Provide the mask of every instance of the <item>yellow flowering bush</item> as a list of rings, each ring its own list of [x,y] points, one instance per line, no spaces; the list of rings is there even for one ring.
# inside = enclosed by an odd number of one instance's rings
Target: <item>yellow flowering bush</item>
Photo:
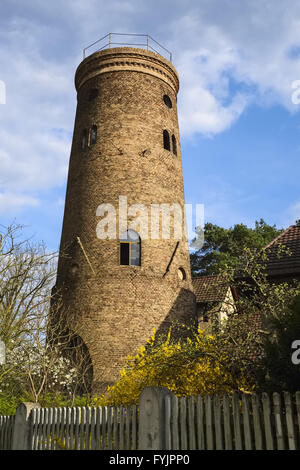
[[[155,331],[145,347],[141,347],[136,357],[129,357],[126,366],[121,372],[121,377],[116,383],[107,389],[105,395],[94,399],[94,405],[124,405],[137,403],[142,390],[148,386],[163,386],[169,388],[176,396],[181,396],[229,393],[235,391],[252,392],[254,388],[241,370],[237,378],[232,374],[228,365],[229,361],[225,354],[221,354],[216,335],[209,335],[199,329],[196,336],[192,339],[174,341],[171,337],[171,331],[166,339],[162,340],[156,338]]]

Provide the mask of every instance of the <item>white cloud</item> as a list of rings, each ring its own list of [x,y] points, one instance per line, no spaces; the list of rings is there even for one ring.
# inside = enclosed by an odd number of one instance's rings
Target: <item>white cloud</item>
[[[287,227],[294,224],[296,220],[300,220],[300,201],[296,201],[288,207],[283,216],[284,220],[284,225]]]
[[[177,0],[160,2],[158,8],[153,8],[153,3],[142,0],[104,2],[97,0],[66,0],[63,5],[57,0],[46,3],[40,0],[29,0],[23,3],[12,0],[3,0],[0,36],[2,43],[0,54],[0,78],[6,85],[6,105],[0,106],[0,190],[9,194],[22,193],[23,206],[32,204],[33,191],[41,191],[60,187],[65,183],[76,105],[74,82],[74,72],[80,60],[83,47],[110,31],[149,33],[174,53],[175,65],[180,75],[181,89],[179,99],[180,129],[184,138],[200,133],[211,136],[231,127],[251,103],[257,102],[263,105],[280,104],[293,111],[299,110],[291,101],[293,81],[300,79],[300,61],[297,54],[299,46],[300,4],[292,1],[287,4],[278,0],[270,0],[234,2],[230,0],[209,0],[184,2]]]
[[[27,195],[14,193],[10,192],[4,192],[0,194],[0,215],[7,215],[13,213],[15,214],[23,208],[28,206],[35,207],[39,205],[39,201],[35,198]]]
[[[290,2],[289,7],[281,1],[265,1],[257,2],[245,1],[240,3],[224,0],[220,3],[214,0],[209,2],[193,3],[194,8],[182,17],[174,20],[169,29],[173,36],[168,46],[175,51],[175,62],[181,78],[180,121],[184,136],[194,133],[215,134],[223,131],[233,124],[250,103],[255,102],[264,105],[281,104],[292,112],[300,109],[292,103],[292,82],[300,77],[300,65],[299,54],[290,54],[299,47],[300,5],[296,2]]]

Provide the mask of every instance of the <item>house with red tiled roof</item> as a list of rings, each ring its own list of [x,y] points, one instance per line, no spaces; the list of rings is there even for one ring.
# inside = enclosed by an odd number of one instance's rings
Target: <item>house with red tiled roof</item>
[[[198,323],[202,329],[207,329],[212,315],[217,314],[220,320],[224,320],[229,314],[235,311],[235,303],[238,299],[238,294],[236,288],[227,284],[222,277],[217,275],[193,277],[193,286],[196,299]],[[268,259],[266,270],[270,281],[281,282],[291,279],[300,279],[300,224],[291,226],[283,232],[265,247],[265,249]]]
[[[192,278],[194,291],[196,297],[197,315],[198,325],[203,329],[207,328],[213,315],[216,315],[220,321],[225,320],[229,313],[235,312],[235,306],[236,292],[221,276],[215,275],[208,276],[203,276]]]
[[[268,259],[267,266],[267,273],[270,278],[276,280],[300,279],[300,225],[292,225],[278,236],[270,243],[265,248]]]

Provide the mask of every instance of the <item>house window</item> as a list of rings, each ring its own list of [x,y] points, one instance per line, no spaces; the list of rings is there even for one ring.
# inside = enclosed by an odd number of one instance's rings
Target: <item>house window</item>
[[[128,265],[141,266],[141,241],[140,237],[136,231],[130,229],[123,233],[120,239],[120,265]]]
[[[97,126],[95,125],[94,124],[90,130],[90,145],[94,145],[96,143],[97,137]]]
[[[164,103],[165,103],[168,108],[172,108],[172,102],[169,96],[168,95],[164,95],[163,98]]]
[[[177,148],[176,139],[173,133],[172,138],[172,150],[174,155],[177,155]]]
[[[171,151],[170,150],[170,139],[169,132],[166,130],[164,130],[163,133],[163,143],[164,149]]]
[[[85,148],[87,144],[87,131],[85,128],[82,132],[81,137],[81,149],[85,149]]]

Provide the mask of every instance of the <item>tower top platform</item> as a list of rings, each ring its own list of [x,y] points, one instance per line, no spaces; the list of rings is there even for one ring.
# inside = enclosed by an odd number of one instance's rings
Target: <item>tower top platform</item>
[[[120,46],[125,46],[141,48],[155,53],[164,57],[172,63],[172,53],[149,35],[147,34],[139,34],[117,33],[109,33],[104,36],[98,40],[83,49],[83,59],[95,52],[96,52],[113,47]]]

